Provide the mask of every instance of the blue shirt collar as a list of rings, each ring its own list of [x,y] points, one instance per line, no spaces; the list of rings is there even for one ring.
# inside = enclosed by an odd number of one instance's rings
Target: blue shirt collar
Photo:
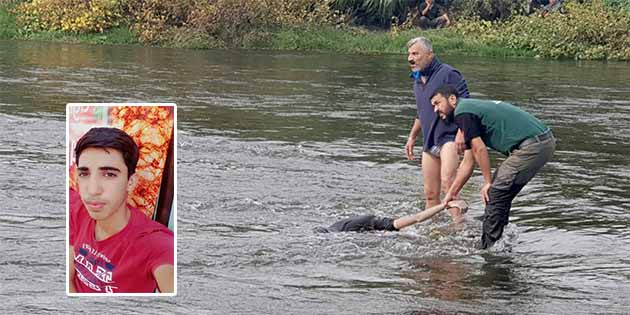
[[[409,76],[415,80],[413,81],[418,81],[422,75],[421,71],[417,70],[418,71],[412,71]]]

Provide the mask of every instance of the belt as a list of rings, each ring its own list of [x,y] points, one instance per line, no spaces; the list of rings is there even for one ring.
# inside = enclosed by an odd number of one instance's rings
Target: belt
[[[550,129],[548,129],[548,130],[541,134],[533,137],[528,138],[524,140],[514,147],[511,151],[525,147],[525,146],[544,141],[549,139],[553,137],[553,135]]]

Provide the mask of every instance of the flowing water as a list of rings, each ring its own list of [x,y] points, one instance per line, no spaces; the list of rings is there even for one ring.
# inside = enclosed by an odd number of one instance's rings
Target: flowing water
[[[478,191],[483,181],[477,171],[462,194],[471,204],[463,230],[453,229],[447,215],[398,233],[314,233],[312,229],[352,215],[369,214],[400,216],[418,211],[423,205],[421,168],[404,158],[403,147],[416,110],[405,55],[370,56],[262,51],[214,51],[0,41],[0,164],[0,216],[2,256],[0,260],[2,313],[52,313],[105,310],[113,313],[306,314],[557,314],[630,313],[630,145],[630,63],[497,59],[445,56],[441,59],[461,69],[474,97],[512,101],[550,125],[559,141],[556,157],[517,197],[504,239],[492,251],[476,251],[483,210]],[[178,106],[178,159],[177,198],[178,296],[173,298],[69,298],[65,296],[65,104],[71,102],[124,102],[176,102]],[[503,159],[494,153],[494,165]]]

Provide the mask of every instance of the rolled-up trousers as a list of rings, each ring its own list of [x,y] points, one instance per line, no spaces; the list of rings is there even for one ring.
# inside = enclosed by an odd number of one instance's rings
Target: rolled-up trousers
[[[489,193],[489,202],[486,204],[482,228],[481,248],[485,249],[493,245],[496,241],[500,239],[503,233],[504,227],[508,224],[510,211],[513,200],[522,189],[535,175],[553,156],[557,144],[553,136],[545,140],[522,146],[512,151],[510,155],[499,167],[495,172]]]

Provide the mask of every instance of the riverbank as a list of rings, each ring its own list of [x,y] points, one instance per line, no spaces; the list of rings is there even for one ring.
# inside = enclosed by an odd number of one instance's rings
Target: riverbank
[[[356,27],[345,27],[340,29],[330,26],[317,26],[319,27],[289,28],[280,28],[263,34],[255,40],[248,42],[242,43],[240,48],[253,49],[310,51],[327,51],[341,53],[380,54],[405,54],[405,43],[411,38],[417,36],[425,36],[433,41],[435,50],[441,54],[470,55],[490,57],[530,57],[534,55],[530,52],[520,49],[508,49],[504,47],[489,45],[480,41],[462,35],[451,29],[434,30],[424,31],[418,29],[395,31],[369,31],[365,29]],[[124,25],[106,31],[102,33],[80,34],[58,31],[28,32],[20,29],[15,18],[9,11],[8,6],[2,6],[0,10],[0,39],[33,40],[75,43],[129,45],[143,45],[129,26]],[[192,35],[188,39],[173,41],[164,41],[153,46],[201,49],[221,47]]]
[[[533,57],[557,59],[589,59],[630,60],[630,13],[617,13],[611,18],[614,22],[608,23],[606,19],[596,20],[591,11],[599,9],[601,15],[608,10],[603,5],[586,7],[572,4],[567,6],[573,16],[558,14],[544,18],[540,16],[518,16],[508,21],[493,23],[485,21],[461,21],[453,27],[439,30],[422,30],[415,28],[393,28],[389,30],[372,30],[346,25],[331,25],[323,23],[316,25],[291,25],[264,27],[249,26],[248,30],[229,33],[232,26],[229,22],[223,22],[229,34],[220,30],[210,34],[191,27],[178,27],[164,28],[160,31],[148,30],[151,40],[147,40],[147,33],[139,34],[138,28],[124,23],[106,30],[102,33],[78,33],[59,31],[33,31],[18,25],[14,10],[8,5],[0,5],[0,39],[35,40],[78,43],[140,45],[200,49],[227,48],[312,51],[325,51],[341,53],[380,54],[387,53],[406,54],[405,44],[411,37],[424,36],[432,40],[435,50],[440,54],[492,57]],[[592,21],[585,19],[592,15]]]

